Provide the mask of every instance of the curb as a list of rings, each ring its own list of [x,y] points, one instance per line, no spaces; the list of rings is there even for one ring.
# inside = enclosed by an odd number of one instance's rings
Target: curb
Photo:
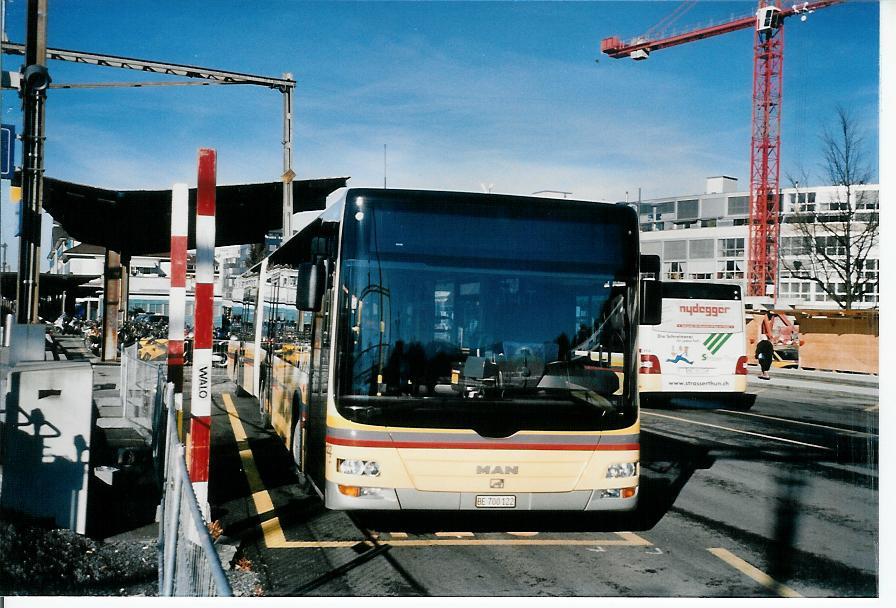
[[[849,386],[841,384],[791,378],[779,377],[774,370],[770,370],[771,380],[763,381],[754,375],[748,378],[747,389],[756,389],[761,387],[796,390],[813,394],[822,395],[829,397],[837,397],[879,401],[879,391],[877,385],[855,385]]]

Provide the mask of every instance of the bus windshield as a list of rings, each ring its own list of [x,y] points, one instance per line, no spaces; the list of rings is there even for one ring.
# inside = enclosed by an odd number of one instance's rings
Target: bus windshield
[[[346,203],[339,291],[337,407],[350,420],[376,425],[433,428],[472,428],[484,435],[506,435],[521,430],[598,430],[631,424],[635,416],[630,387],[624,373],[632,364],[633,337],[631,319],[637,272],[637,242],[624,210],[611,205],[552,200],[535,209],[509,205],[502,196],[473,200],[457,196],[415,203],[372,196]]]

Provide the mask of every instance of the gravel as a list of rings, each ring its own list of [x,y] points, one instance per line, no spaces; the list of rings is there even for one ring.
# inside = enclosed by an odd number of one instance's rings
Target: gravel
[[[158,554],[156,541],[152,538],[126,538],[97,541],[65,529],[51,529],[21,517],[6,514],[0,518],[0,595],[85,596],[158,596]],[[257,596],[264,594],[257,572],[247,569],[245,560],[237,560],[227,573],[235,596]]]
[[[156,595],[158,590],[158,559],[155,543],[142,540],[124,540],[109,542],[98,542],[65,529],[49,529],[23,519],[7,516],[0,520],[0,595],[49,595],[142,596]]]

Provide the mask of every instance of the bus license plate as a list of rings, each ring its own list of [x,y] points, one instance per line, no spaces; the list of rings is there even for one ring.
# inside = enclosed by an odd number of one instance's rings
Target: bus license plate
[[[476,495],[475,506],[478,508],[515,508],[516,504],[516,496],[512,495],[494,496]]]

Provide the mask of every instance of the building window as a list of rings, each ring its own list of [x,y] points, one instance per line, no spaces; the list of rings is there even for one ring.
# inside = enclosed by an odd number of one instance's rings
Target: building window
[[[846,247],[837,236],[822,236],[815,238],[816,251],[830,257],[846,255]]]
[[[845,212],[849,211],[849,205],[847,201],[839,200],[833,200],[824,205],[826,211],[835,212]]]
[[[665,241],[663,244],[663,260],[683,260],[687,259],[687,240],[674,240],[672,241]]]
[[[718,262],[717,268],[718,266],[717,278],[727,280],[739,280],[744,278],[743,261],[739,260],[726,260]]]
[[[781,238],[781,253],[782,257],[791,257],[804,256],[810,254],[811,244],[811,240],[803,236],[786,236]]]
[[[802,192],[791,195],[792,209],[793,213],[814,213],[816,210],[816,192]]]
[[[749,212],[749,203],[750,201],[749,196],[733,196],[728,198],[728,215],[747,215]]]
[[[788,298],[807,300],[811,298],[813,282],[807,281],[802,281],[796,282],[782,281],[780,285],[781,292],[781,296]]]
[[[683,280],[686,275],[686,262],[679,262],[664,262],[664,275],[667,280]]]
[[[809,269],[805,268],[801,263],[799,269],[794,267],[796,261],[787,263],[790,268],[786,267],[781,268],[781,272],[780,276],[785,279],[788,278],[802,279],[809,278],[812,276]]]
[[[677,202],[677,220],[696,219],[698,218],[698,202],[695,198],[690,200],[682,200]]]
[[[743,257],[745,250],[745,238],[725,238],[718,240],[718,253],[719,257]]]
[[[675,210],[675,202],[665,202],[663,203],[642,203],[640,207],[640,213],[642,220],[653,221],[659,221],[665,217],[668,218]]]
[[[703,273],[689,273],[689,279],[694,280],[711,280],[714,278],[712,272],[707,272]]]
[[[647,255],[655,255],[662,256],[663,252],[663,243],[659,241],[655,241],[645,242],[641,241],[641,253]]]
[[[714,257],[714,239],[701,239],[697,240],[689,240],[689,259],[710,259]]]
[[[856,204],[856,210],[874,210],[878,209],[879,197],[879,193],[875,191],[862,190],[855,192]]]

